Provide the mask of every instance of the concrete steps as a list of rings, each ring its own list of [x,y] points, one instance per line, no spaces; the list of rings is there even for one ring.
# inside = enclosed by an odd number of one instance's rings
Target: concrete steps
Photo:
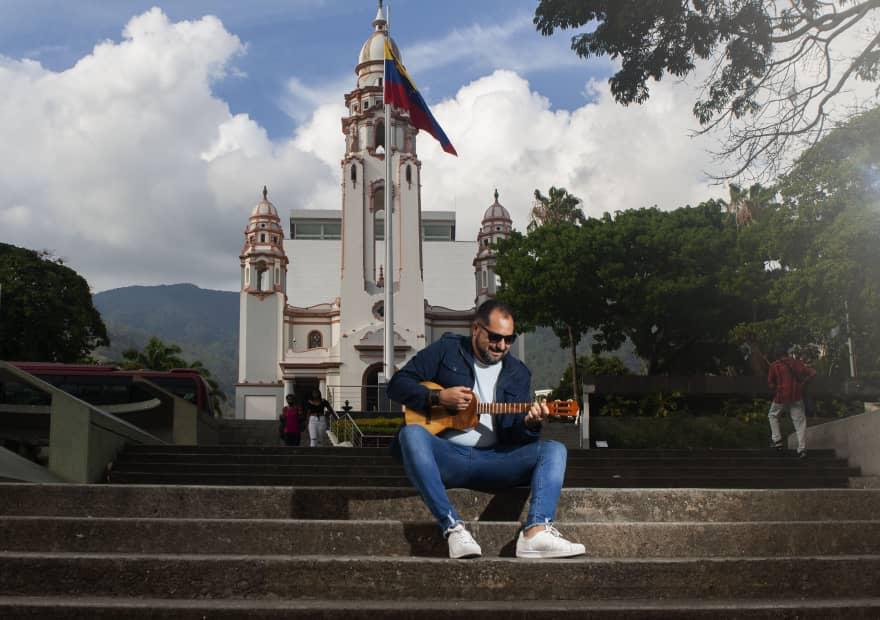
[[[0,549],[17,552],[224,555],[318,555],[347,556],[354,550],[365,556],[424,557],[447,557],[447,547],[435,524],[427,521],[345,520],[249,519],[180,519],[29,517],[0,517]],[[875,542],[880,539],[880,521],[836,521],[833,529],[824,521],[785,522],[651,523],[630,522],[612,523],[558,522],[560,531],[586,545],[592,555],[604,558],[685,558],[700,555],[711,558],[764,556],[769,557],[840,555],[870,555],[876,551]],[[518,522],[470,522],[469,527],[482,546],[484,557],[513,557]]]
[[[97,620],[173,618],[179,620],[221,620],[245,618],[260,620],[297,618],[327,620],[430,619],[521,620],[566,618],[616,620],[716,620],[721,617],[754,620],[876,620],[880,615],[880,599],[867,598],[789,601],[771,600],[649,600],[601,601],[520,601],[514,607],[506,602],[482,601],[409,601],[377,600],[352,602],[333,599],[289,599],[270,601],[242,599],[204,600],[143,598],[123,599],[108,597],[80,597],[60,601],[50,597],[0,597],[0,612],[17,619],[28,620],[59,618],[70,620]]]
[[[768,598],[787,600],[807,598],[821,591],[824,598],[880,597],[880,556],[870,556],[631,559],[595,558],[541,561],[540,568],[513,558],[483,558],[474,562],[454,562],[440,558],[300,555],[223,555],[0,552],[0,594],[71,597],[87,593],[92,596],[208,599],[220,598],[279,599],[299,595],[352,600],[484,600],[513,602],[524,600],[617,600],[629,598],[731,599]]]
[[[386,449],[363,449],[357,450],[238,446],[204,447],[172,446],[144,446],[128,450],[117,459],[107,479],[112,483],[139,484],[314,486],[363,486],[410,487],[402,467],[393,460]],[[814,451],[807,460],[799,460],[790,452],[779,453],[769,450],[570,450],[565,485],[569,487],[654,488],[816,488],[846,487],[860,472],[834,456],[831,451]]]
[[[731,618],[878,618],[880,609],[880,489],[797,488],[798,484],[851,474],[831,454],[817,453],[805,462],[764,451],[657,451],[635,454],[619,451],[571,453],[570,481],[621,475],[700,477],[706,486],[744,480],[744,469],[761,488],[614,488],[606,484],[564,487],[558,509],[558,527],[567,536],[587,545],[587,556],[563,560],[525,561],[514,558],[516,532],[527,508],[528,488],[486,493],[454,489],[449,494],[485,551],[479,560],[449,561],[445,544],[420,499],[405,480],[385,450],[321,450],[244,447],[232,450],[131,450],[115,462],[111,479],[130,477],[212,480],[212,485],[116,484],[94,485],[0,484],[0,618],[157,618],[161,619],[292,618],[477,618],[720,619]],[[284,482],[284,486],[254,485],[262,478]]]

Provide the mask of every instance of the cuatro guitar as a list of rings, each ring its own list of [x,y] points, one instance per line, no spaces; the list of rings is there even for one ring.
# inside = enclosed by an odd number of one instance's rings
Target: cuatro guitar
[[[467,409],[462,411],[450,410],[442,406],[433,406],[426,412],[414,410],[406,407],[404,413],[406,425],[419,425],[435,435],[447,429],[466,430],[474,428],[478,425],[480,415],[486,413],[495,415],[514,414],[520,414],[528,411],[533,403],[480,403],[475,394]],[[546,402],[551,416],[564,417],[575,417],[579,411],[579,404],[574,400],[555,400]],[[425,381],[420,384],[433,390],[444,389],[436,383]]]

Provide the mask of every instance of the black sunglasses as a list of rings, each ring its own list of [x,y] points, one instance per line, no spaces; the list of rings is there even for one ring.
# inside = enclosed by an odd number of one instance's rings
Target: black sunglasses
[[[482,328],[487,334],[489,341],[493,343],[497,343],[504,340],[507,345],[512,345],[516,340],[518,334],[503,335],[492,331],[480,323],[476,323],[478,327]]]

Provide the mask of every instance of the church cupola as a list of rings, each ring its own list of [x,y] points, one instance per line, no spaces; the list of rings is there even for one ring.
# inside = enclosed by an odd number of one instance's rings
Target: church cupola
[[[254,208],[250,216],[248,224],[244,232],[245,242],[240,256],[242,272],[241,287],[243,292],[261,295],[286,292],[286,274],[288,261],[283,247],[284,235],[277,209],[268,199],[268,189],[264,186],[261,200]]]
[[[485,212],[481,224],[480,230],[477,237],[478,247],[476,256],[473,262],[475,273],[476,296],[475,301],[477,306],[487,299],[495,296],[497,285],[495,271],[495,258],[493,244],[499,240],[509,237],[512,230],[512,219],[506,208],[498,202],[499,194],[496,188],[494,195],[494,201]]]
[[[383,90],[384,70],[384,47],[386,38],[399,59],[400,53],[394,40],[388,35],[387,24],[380,1],[376,16],[372,23],[373,31],[362,46],[355,69],[357,77],[356,88],[345,96],[345,103],[348,113],[342,120],[342,131],[346,138],[346,158],[368,155],[382,159],[390,148],[385,143]],[[396,109],[392,113],[392,149],[415,155],[415,137],[418,130],[411,126],[403,113]]]

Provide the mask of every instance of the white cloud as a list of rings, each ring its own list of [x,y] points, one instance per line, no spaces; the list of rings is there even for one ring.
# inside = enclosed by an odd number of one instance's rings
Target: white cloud
[[[349,72],[343,76],[339,76],[334,79],[324,82],[317,86],[309,85],[295,77],[289,78],[286,84],[285,92],[280,101],[280,107],[293,119],[299,122],[306,121],[319,106],[336,102],[344,111],[343,95],[353,87],[354,79]]]
[[[315,156],[289,143],[271,143],[264,129],[246,115],[232,115],[226,103],[212,94],[210,84],[226,75],[230,61],[246,47],[214,17],[173,23],[157,8],[129,20],[120,42],[104,41],[67,71],[53,72],[30,60],[0,59],[0,134],[0,241],[28,247],[51,249],[87,278],[95,290],[128,284],[191,281],[207,287],[237,288],[241,232],[264,183],[282,214],[336,184],[332,171]]]
[[[283,217],[292,207],[339,209],[339,163],[345,146],[340,127],[343,94],[354,86],[354,76],[318,88],[290,83],[304,121],[291,139],[273,143],[259,124],[245,114],[232,115],[226,103],[211,93],[212,82],[227,74],[229,63],[245,46],[214,17],[173,23],[157,8],[131,19],[120,42],[104,41],[67,71],[53,73],[36,62],[0,58],[0,133],[0,241],[52,250],[85,276],[96,290],[125,285],[190,281],[205,287],[237,289],[239,252],[247,217],[264,183]],[[418,149],[423,163],[423,204],[426,209],[457,209],[460,239],[475,239],[477,226],[497,187],[518,228],[525,227],[534,189],[562,186],[584,199],[587,214],[657,204],[666,210],[724,193],[708,186],[700,171],[710,166],[702,143],[689,139],[691,88],[665,82],[653,87],[649,104],[624,108],[614,102],[605,83],[588,83],[593,101],[573,111],[556,110],[517,73],[501,69],[462,87],[454,98],[435,104],[433,110],[460,153],[458,159],[443,153],[428,134],[419,134]]]
[[[701,171],[711,166],[702,141],[687,137],[693,122],[688,104],[693,90],[673,82],[662,82],[653,88],[651,100],[643,106],[622,107],[613,101],[606,83],[591,83],[588,87],[595,95],[595,100],[573,111],[552,110],[548,100],[530,89],[528,82],[513,72],[499,70],[460,89],[455,98],[435,105],[433,111],[460,154],[457,159],[442,152],[430,135],[419,133],[418,152],[423,162],[423,203],[426,209],[457,209],[460,238],[474,238],[483,212],[491,203],[493,190],[496,186],[518,229],[525,229],[535,188],[545,193],[551,185],[564,187],[583,200],[585,213],[594,216],[625,209],[656,205],[662,209],[671,209],[723,195],[723,189],[711,186]]]

